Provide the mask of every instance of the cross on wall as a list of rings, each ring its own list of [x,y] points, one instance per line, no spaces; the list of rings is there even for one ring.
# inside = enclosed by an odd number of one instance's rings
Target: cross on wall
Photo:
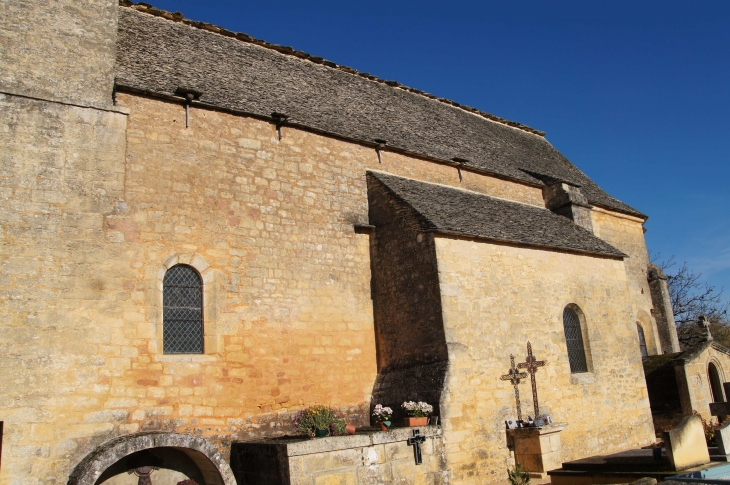
[[[413,436],[407,440],[408,445],[414,447],[414,457],[416,465],[422,464],[422,454],[421,445],[426,441],[426,437],[420,435],[420,430],[416,429],[417,430],[413,430]]]

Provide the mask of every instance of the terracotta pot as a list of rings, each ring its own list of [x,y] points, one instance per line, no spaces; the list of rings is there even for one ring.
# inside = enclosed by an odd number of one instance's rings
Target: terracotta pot
[[[416,418],[412,417],[406,417],[404,419],[406,426],[414,427],[415,426],[426,426],[428,423],[428,417],[420,417]]]
[[[352,424],[348,423],[345,428],[346,433],[350,435],[351,435],[355,434],[356,430],[356,427]]]
[[[382,431],[386,431],[388,430],[388,426],[383,422],[380,422],[379,424]]]

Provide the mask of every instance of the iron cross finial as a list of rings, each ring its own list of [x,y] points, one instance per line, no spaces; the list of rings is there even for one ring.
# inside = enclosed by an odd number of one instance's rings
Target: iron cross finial
[[[515,364],[515,359],[512,353],[510,356],[511,367],[507,374],[501,376],[500,380],[509,380],[514,387],[515,399],[516,401],[517,417],[520,422],[522,419],[521,405],[518,386],[521,380],[527,377],[527,373],[519,372]]]
[[[528,340],[527,345],[527,352],[528,354],[525,362],[522,362],[517,365],[518,368],[525,369],[530,374],[533,394],[533,399],[535,418],[539,415],[539,407],[535,375],[539,367],[545,366],[546,362],[545,360],[539,361],[533,356],[531,344]]]

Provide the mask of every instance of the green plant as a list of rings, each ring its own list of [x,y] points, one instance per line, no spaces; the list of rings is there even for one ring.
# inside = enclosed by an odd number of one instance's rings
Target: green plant
[[[294,428],[302,434],[314,436],[316,430],[328,430],[332,435],[344,434],[346,424],[344,419],[337,418],[335,413],[331,408],[321,405],[315,405],[297,412],[292,424]]]
[[[340,435],[344,435],[346,431],[346,421],[341,418],[335,418],[330,427],[330,433],[335,436]]]
[[[508,469],[508,479],[511,485],[528,485],[530,482],[530,477],[529,473],[523,470],[521,465],[517,464],[516,466],[511,469]]]

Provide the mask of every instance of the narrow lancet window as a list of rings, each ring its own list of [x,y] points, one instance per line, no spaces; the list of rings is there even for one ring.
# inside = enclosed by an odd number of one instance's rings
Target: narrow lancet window
[[[172,267],[166,272],[163,282],[163,346],[165,354],[192,354],[203,353],[203,285],[201,277],[195,269],[186,265],[177,265]]]
[[[644,331],[641,325],[637,322],[637,327],[641,356],[643,357],[647,357],[648,355],[647,347],[645,337]]]
[[[563,315],[563,322],[571,373],[583,373],[588,371],[580,320],[576,312],[570,308],[565,307]]]

